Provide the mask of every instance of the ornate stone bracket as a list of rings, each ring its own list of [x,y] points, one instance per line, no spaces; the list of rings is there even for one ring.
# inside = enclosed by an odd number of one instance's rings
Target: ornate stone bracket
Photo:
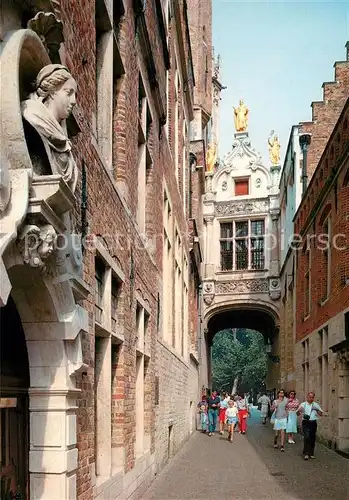
[[[275,301],[280,299],[281,295],[281,288],[280,281],[279,277],[270,277],[269,280],[269,292],[271,299]]]

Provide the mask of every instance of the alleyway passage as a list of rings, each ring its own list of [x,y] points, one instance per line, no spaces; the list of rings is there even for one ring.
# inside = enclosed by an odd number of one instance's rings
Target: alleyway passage
[[[332,499],[349,500],[349,461],[321,445],[317,445],[316,459],[305,463],[301,456],[301,447],[302,437],[298,436],[296,445],[287,445],[285,454],[272,448],[272,431],[269,423],[264,428],[259,422],[259,412],[253,409],[253,416],[249,420],[250,428],[247,436],[236,434],[233,445],[217,434],[211,438],[200,433],[196,433],[176,456],[170,462],[142,498],[147,500],[190,499],[268,500],[272,499],[283,500],[327,500]]]

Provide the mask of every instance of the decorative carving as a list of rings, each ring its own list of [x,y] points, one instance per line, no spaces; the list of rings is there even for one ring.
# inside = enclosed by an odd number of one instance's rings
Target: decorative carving
[[[48,224],[41,227],[31,224],[24,227],[19,236],[20,252],[24,262],[32,267],[41,267],[44,273],[47,269],[46,263],[54,251],[55,251],[57,239],[57,234],[53,227]]]
[[[205,304],[209,306],[210,305],[211,305],[214,299],[214,296],[212,295],[208,295],[204,297],[204,300]]]
[[[258,177],[255,181],[255,184],[258,189],[261,185],[261,181],[262,182],[261,178]]]
[[[268,139],[269,152],[271,163],[274,165],[279,165],[280,163],[280,143],[276,134],[275,136],[274,130],[272,130]]]
[[[253,292],[257,293],[262,292],[268,292],[269,288],[267,279],[261,278],[262,279],[242,280],[236,280],[225,282],[217,282],[215,288],[216,294],[242,293],[249,293]]]
[[[220,94],[220,89],[214,85],[213,86],[213,104],[217,107],[221,99]]]
[[[243,132],[247,130],[248,122],[248,115],[249,111],[242,99],[240,99],[239,104],[239,105],[236,109],[234,106],[234,122],[235,128],[237,132]]]
[[[205,283],[204,286],[204,293],[208,293],[209,294],[214,292],[214,287],[213,283]]]
[[[223,190],[221,191],[226,191],[227,189],[227,181],[223,181],[222,184],[221,189]]]
[[[253,213],[260,213],[268,211],[269,203],[268,205],[268,200],[257,200],[239,201],[233,201],[217,203],[215,206],[215,212],[217,216]]]
[[[44,67],[37,76],[35,84],[35,91],[29,95],[29,99],[22,102],[22,113],[24,118],[39,134],[43,142],[50,165],[52,173],[61,175],[74,193],[77,181],[77,168],[71,152],[71,145],[67,135],[65,124],[65,120],[71,113],[73,108],[76,103],[76,94],[77,86],[68,69],[61,65],[57,64],[51,64]]]
[[[272,300],[279,300],[281,296],[280,279],[278,278],[271,278],[270,280],[269,293]]]
[[[35,17],[29,20],[27,25],[29,29],[34,30],[40,38],[45,48],[49,55],[52,62],[60,62],[59,51],[61,43],[64,42],[63,29],[63,23],[57,19],[55,15],[51,12],[38,12]]]
[[[349,350],[345,349],[337,353],[337,355],[339,362],[345,364],[349,364]]]
[[[245,158],[247,168],[251,168],[254,172],[258,167],[258,165],[262,165],[262,160],[261,156],[255,149],[251,147],[251,143],[249,138],[247,134],[241,134],[240,136],[236,135],[232,145],[232,149],[223,159],[223,166],[224,168],[236,170],[241,163],[241,159]]]

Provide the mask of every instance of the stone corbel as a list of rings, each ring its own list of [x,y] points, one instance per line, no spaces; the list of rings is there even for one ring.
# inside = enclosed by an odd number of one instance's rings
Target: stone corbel
[[[279,277],[270,277],[269,280],[269,294],[271,298],[271,299],[275,301],[280,299],[281,295],[281,288],[280,281]]]

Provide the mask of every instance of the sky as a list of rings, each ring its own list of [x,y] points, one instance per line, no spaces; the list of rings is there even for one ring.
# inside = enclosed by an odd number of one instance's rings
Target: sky
[[[237,106],[241,97],[249,109],[249,122],[248,129],[252,147],[261,153],[265,163],[269,163],[267,140],[271,130],[275,130],[281,144],[281,160],[283,160],[292,125],[305,121],[311,120],[311,101],[322,100],[322,83],[334,79],[334,62],[344,60],[346,56],[345,44],[349,39],[349,0],[305,1],[295,0],[291,1],[279,0],[261,1],[213,0],[213,42],[215,54],[220,54],[222,60],[221,83],[228,88],[221,93],[220,131],[219,152],[220,159],[230,151],[234,135],[233,106]]]

